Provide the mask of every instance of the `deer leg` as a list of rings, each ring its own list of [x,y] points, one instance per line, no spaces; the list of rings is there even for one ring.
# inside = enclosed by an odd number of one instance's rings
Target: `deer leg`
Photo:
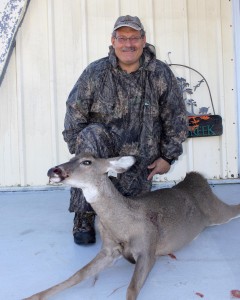
[[[24,299],[25,300],[44,300],[51,296],[75,285],[88,278],[97,274],[111,264],[118,258],[121,256],[119,251],[117,248],[110,251],[110,249],[102,249],[95,258],[69,278],[66,280],[50,288],[36,294],[35,294],[28,298]]]
[[[127,291],[127,300],[133,300],[137,299],[137,297],[145,281],[155,262],[155,255],[151,255],[147,254],[148,255],[140,255],[137,260],[135,268],[134,273]]]

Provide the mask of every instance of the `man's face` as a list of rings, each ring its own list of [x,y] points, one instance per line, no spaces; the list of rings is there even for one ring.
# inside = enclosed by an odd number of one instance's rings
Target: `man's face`
[[[116,37],[112,37],[111,41],[112,43],[113,48],[115,49],[115,53],[119,61],[119,64],[121,68],[127,71],[129,70],[132,71],[137,70],[139,66],[139,60],[143,52],[143,49],[145,45],[146,41],[146,37],[139,38],[141,37],[140,31],[138,31],[130,27],[122,27],[117,30],[116,31]],[[123,38],[133,38],[131,39],[123,40],[125,39]]]

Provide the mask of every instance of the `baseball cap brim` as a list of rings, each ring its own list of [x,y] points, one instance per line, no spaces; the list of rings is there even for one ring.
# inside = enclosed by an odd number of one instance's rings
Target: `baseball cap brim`
[[[142,28],[136,24],[129,23],[131,24],[127,23],[123,23],[125,24],[120,24],[114,27],[113,31],[114,29],[114,31],[122,27],[130,27],[136,30],[140,31]]]

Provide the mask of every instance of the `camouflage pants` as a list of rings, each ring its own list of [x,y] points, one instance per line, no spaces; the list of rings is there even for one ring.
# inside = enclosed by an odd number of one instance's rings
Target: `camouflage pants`
[[[76,144],[76,155],[82,153],[87,152],[92,154],[96,157],[107,158],[122,155],[128,155],[131,153],[123,153],[122,140],[120,136],[112,132],[105,126],[101,124],[93,124],[88,126],[79,133]],[[147,181],[148,171],[147,167],[149,163],[148,159],[140,158],[135,156],[136,162],[129,170],[122,174],[118,174],[118,178],[111,178],[113,183],[118,190],[126,197],[135,196],[150,190],[151,188],[151,181]],[[71,194],[69,212],[80,212],[93,211],[91,205],[87,203],[81,189],[75,188],[71,188]]]

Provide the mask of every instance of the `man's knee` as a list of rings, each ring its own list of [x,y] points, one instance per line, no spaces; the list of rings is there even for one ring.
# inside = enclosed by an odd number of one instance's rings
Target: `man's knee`
[[[115,144],[110,131],[104,124],[100,124],[94,123],[96,124],[91,124],[84,128],[79,134],[77,138],[76,145],[76,154],[81,154],[79,153],[87,152],[93,154],[94,156],[101,157],[105,157],[105,158],[116,155],[115,154]]]
[[[85,134],[89,132],[99,133],[107,131],[108,132],[109,130],[106,125],[99,123],[93,123],[91,124],[90,124],[83,129],[80,133],[81,134]]]

